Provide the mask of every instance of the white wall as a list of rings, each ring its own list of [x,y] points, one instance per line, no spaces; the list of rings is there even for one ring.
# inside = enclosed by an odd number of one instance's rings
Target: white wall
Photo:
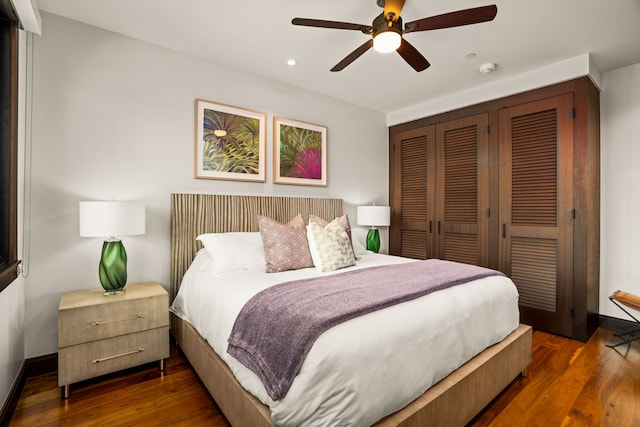
[[[102,240],[78,237],[78,202],[82,200],[116,199],[141,201],[147,205],[147,230],[146,235],[124,238],[129,260],[129,282],[158,280],[167,287],[169,282],[170,192],[180,192],[337,197],[344,198],[347,212],[355,225],[355,206],[364,203],[387,203],[388,196],[387,130],[383,114],[277,82],[242,72],[43,12],[42,36],[36,38],[34,81],[31,265],[26,294],[26,358],[57,352],[57,309],[61,294],[67,291],[100,287],[96,273]],[[271,163],[267,163],[267,183],[193,179],[194,98],[199,98],[267,112],[267,159],[272,157],[272,116],[279,115],[328,126],[328,186],[324,188],[272,184]]]
[[[4,405],[10,390],[18,379],[18,375],[25,360],[25,293],[26,281],[21,275],[0,293],[0,408]],[[18,91],[19,95],[18,108],[18,203],[18,230],[17,241],[18,257],[22,259],[23,247],[23,241],[22,224],[24,200],[24,183],[22,168],[25,152],[25,95],[27,63],[27,39],[25,31],[19,31],[19,68]]]
[[[631,320],[610,302],[607,297],[618,288],[640,296],[640,223],[638,219],[640,211],[640,145],[638,133],[638,123],[640,119],[640,63],[603,74],[603,90],[601,94],[601,265],[600,292],[600,313],[610,316]]]
[[[24,329],[25,307],[24,279],[18,278],[0,293],[0,409],[15,381],[25,358],[24,353]]]

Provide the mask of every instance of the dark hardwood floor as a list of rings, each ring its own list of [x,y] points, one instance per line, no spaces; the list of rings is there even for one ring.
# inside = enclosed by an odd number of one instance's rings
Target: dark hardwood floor
[[[471,422],[470,426],[640,426],[640,341],[613,349],[604,346],[616,340],[610,331],[599,328],[587,344],[537,331],[533,335],[533,359],[526,378],[518,378],[480,414]],[[178,348],[172,345],[170,360],[166,361],[164,374],[160,372],[156,363],[72,385],[70,399],[62,400],[55,373],[28,378],[12,419],[11,426],[210,426],[230,426]]]

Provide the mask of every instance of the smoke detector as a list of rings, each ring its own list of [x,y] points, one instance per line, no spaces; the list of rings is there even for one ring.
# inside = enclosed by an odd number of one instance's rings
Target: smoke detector
[[[497,65],[494,63],[485,63],[480,66],[479,71],[484,74],[487,74],[492,72],[496,69]]]

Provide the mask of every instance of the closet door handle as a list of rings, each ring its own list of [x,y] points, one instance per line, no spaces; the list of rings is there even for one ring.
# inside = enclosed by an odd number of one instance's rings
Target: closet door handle
[[[429,234],[432,234],[432,225],[433,221],[431,219],[429,222]]]
[[[502,238],[505,239],[506,239],[506,223],[503,223],[502,230]]]
[[[437,226],[438,230],[438,234],[441,234],[441,221],[438,221]]]

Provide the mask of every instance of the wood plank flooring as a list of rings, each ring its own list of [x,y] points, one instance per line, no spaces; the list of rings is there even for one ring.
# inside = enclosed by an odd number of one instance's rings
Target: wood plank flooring
[[[616,340],[610,331],[599,328],[587,344],[537,331],[533,332],[533,359],[526,378],[518,378],[480,414],[468,425],[473,426],[617,426],[640,426],[640,341],[613,349],[604,346]],[[230,426],[177,347],[172,346],[170,359],[166,361],[164,374],[160,372],[156,363],[72,385],[70,399],[62,400],[55,373],[28,378],[10,424],[14,426],[203,426],[221,427]]]

